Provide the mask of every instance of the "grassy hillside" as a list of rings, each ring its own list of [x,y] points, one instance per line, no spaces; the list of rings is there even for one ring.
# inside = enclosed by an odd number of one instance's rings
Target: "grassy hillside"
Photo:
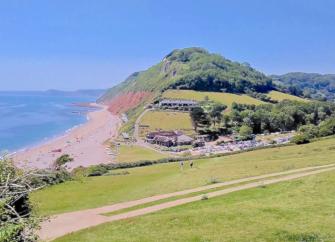
[[[197,202],[165,210],[144,216],[102,225],[73,234],[56,240],[57,242],[84,241],[100,242],[115,241],[218,241],[318,241],[332,241],[335,237],[335,221],[334,217],[335,203],[335,171],[288,182],[233,193],[225,196]]]
[[[123,82],[109,90],[99,101],[106,102],[110,100],[114,97],[122,93],[145,91],[157,93],[169,87],[175,88],[179,87],[185,89],[215,91],[239,92],[252,91],[264,92],[273,88],[271,79],[247,65],[231,61],[219,55],[210,53],[204,49],[200,48],[185,48],[187,49],[175,50],[166,56],[162,61],[146,70],[147,71],[137,72],[133,74]]]
[[[188,134],[193,134],[194,131],[189,113],[174,112],[162,111],[148,111],[142,118],[140,122],[141,127],[140,128],[140,136],[144,136],[147,132],[155,131],[160,129],[165,130],[181,130]]]
[[[256,104],[254,105],[264,104],[264,102],[246,95],[245,94],[241,94],[241,95],[229,93],[215,92],[203,92],[188,90],[166,90],[162,95],[163,98],[176,99],[187,99],[199,101],[203,101],[207,96],[210,100],[227,105],[228,109],[234,101],[235,102],[241,104]]]
[[[223,157],[199,160],[195,160],[195,169],[191,169],[186,166],[183,172],[181,171],[178,163],[170,163],[138,168],[128,169],[129,174],[120,176],[111,176],[93,177],[87,178],[83,181],[73,181],[49,187],[33,193],[31,198],[41,214],[47,215],[89,208],[97,207],[118,202],[136,199],[154,195],[196,187],[208,184],[209,181],[214,178],[220,181],[226,181],[239,178],[298,168],[315,165],[333,163],[335,159],[335,138],[331,138],[309,144],[297,146],[280,147],[249,152]]]
[[[305,102],[309,100],[301,98],[300,97],[288,94],[281,92],[276,91],[272,91],[267,94],[268,98],[269,96],[272,100],[279,101],[288,100],[297,101],[301,101]]]
[[[117,163],[118,162],[134,162],[144,160],[155,160],[168,157],[169,156],[160,153],[156,151],[150,149],[135,145],[128,145],[122,144],[119,149],[119,153],[116,158]]]

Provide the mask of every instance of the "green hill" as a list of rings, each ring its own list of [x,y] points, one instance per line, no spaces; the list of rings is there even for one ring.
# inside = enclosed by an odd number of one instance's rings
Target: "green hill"
[[[254,69],[247,64],[243,64],[229,60],[217,54],[213,54],[201,48],[185,48],[187,49],[175,50],[162,59],[162,61],[145,71],[137,72],[128,77],[125,81],[109,90],[104,96],[99,99],[100,102],[107,102],[119,95],[131,92],[138,92],[142,91],[153,93],[157,93],[167,89],[188,89],[193,90],[244,93],[252,91],[255,92],[266,92],[273,89],[272,80],[260,72]]]
[[[324,100],[335,101],[335,74],[324,74],[311,73],[294,72],[281,75],[272,75],[271,77],[276,85],[281,86],[281,89],[284,91],[292,94],[306,97],[320,100]]]

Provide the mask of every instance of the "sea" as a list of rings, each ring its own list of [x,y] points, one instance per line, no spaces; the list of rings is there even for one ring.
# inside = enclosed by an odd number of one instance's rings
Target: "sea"
[[[14,92],[0,92],[0,153],[12,153],[19,150],[35,146],[63,134],[69,130],[87,121],[87,113],[95,109],[86,105],[81,105],[84,103],[95,102],[102,92],[66,92],[56,91],[34,92]]]

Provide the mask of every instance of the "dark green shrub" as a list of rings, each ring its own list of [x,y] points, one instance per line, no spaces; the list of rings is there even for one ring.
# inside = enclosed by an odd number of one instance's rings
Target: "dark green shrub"
[[[319,128],[316,126],[312,124],[310,124],[301,126],[300,127],[298,131],[301,133],[302,133],[309,138],[314,138],[319,136]]]
[[[305,135],[304,134],[301,134],[294,136],[291,141],[291,142],[296,144],[298,145],[302,144],[306,144],[310,142],[309,138]]]
[[[101,176],[109,172],[107,171],[109,170],[107,165],[101,164],[99,165],[93,166],[89,168],[87,172],[87,176],[91,177],[92,176]]]
[[[58,170],[49,170],[51,169],[40,170],[36,171],[31,179],[31,183],[33,187],[40,187],[50,185],[54,185],[65,182],[66,181],[72,180],[72,176],[67,170],[63,168],[59,168]]]

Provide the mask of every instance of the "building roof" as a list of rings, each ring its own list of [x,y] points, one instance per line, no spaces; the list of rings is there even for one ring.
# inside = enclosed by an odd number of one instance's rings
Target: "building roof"
[[[184,100],[168,99],[163,99],[165,100],[161,100],[160,103],[161,104],[183,104],[194,105],[198,104],[198,102],[191,100]]]
[[[174,142],[174,139],[170,137],[162,136],[155,136],[154,139],[156,142]]]
[[[177,142],[192,142],[193,140],[194,139],[186,135],[183,134],[177,137]]]

